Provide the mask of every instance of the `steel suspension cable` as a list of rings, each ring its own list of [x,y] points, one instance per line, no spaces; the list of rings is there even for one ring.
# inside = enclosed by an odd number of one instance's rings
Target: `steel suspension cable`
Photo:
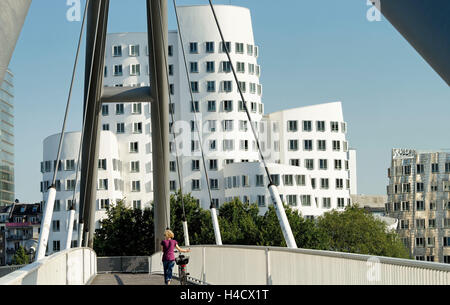
[[[197,110],[195,107],[194,102],[193,92],[191,84],[191,80],[189,74],[189,72],[182,34],[178,11],[177,7],[176,0],[173,0],[173,3],[176,17],[179,36],[184,61],[185,71],[187,78],[189,91],[191,99],[191,107],[193,107],[194,120],[195,124],[195,128],[198,134],[200,150],[201,150],[201,154],[204,171],[210,200],[210,208],[214,214],[216,209],[216,204],[213,202],[210,184],[209,177],[206,165],[205,154],[204,155],[202,136],[198,125]],[[219,229],[217,229],[216,236],[216,243],[220,245],[222,244],[222,242]]]
[[[258,151],[262,162],[270,183],[271,184],[273,183],[272,178],[269,171],[261,148],[259,139],[252,120],[250,113],[248,109],[247,104],[240,85],[234,65],[232,61],[231,56],[225,41],[223,33],[221,28],[214,8],[211,0],[208,0],[215,20],[222,42],[232,70],[233,75],[237,85],[238,90],[242,100],[246,114],[250,123],[252,131],[256,141]]]
[[[212,2],[212,0],[208,0],[210,5],[211,10],[217,27],[227,56],[231,67],[236,84],[244,106],[244,109],[246,113],[251,126],[252,131],[255,138],[260,157],[267,175],[269,183],[268,187],[271,198],[274,205],[281,228],[284,237],[287,245],[290,248],[298,248],[284,209],[284,207],[277,189],[276,185],[274,183],[266,162],[261,148],[259,139],[257,134],[249,111],[241,88],[233,62],[230,55],[230,50],[228,50],[225,39]]]
[[[82,38],[83,36],[88,7],[90,0],[87,0],[86,3],[82,23],[81,29],[79,37],[75,60],[73,69],[71,82],[69,92],[63,123],[61,135],[58,147],[57,158],[57,165],[55,168],[52,183],[53,187],[55,185],[57,176],[58,170],[61,154],[62,146],[64,139],[66,127],[67,120],[69,111],[73,88],[75,79],[81,45]]]
[[[72,94],[76,73],[83,34],[88,10],[89,0],[87,0],[84,12],[77,48],[69,91],[65,112],[61,134],[58,146],[57,156],[53,175],[52,184],[48,190],[48,194],[43,213],[43,219],[41,225],[41,232],[38,243],[36,258],[37,261],[43,259],[45,256],[46,249],[48,244],[48,240],[50,233],[50,224],[53,214],[54,205],[56,198],[56,180],[61,157],[62,146],[64,141],[64,138]]]

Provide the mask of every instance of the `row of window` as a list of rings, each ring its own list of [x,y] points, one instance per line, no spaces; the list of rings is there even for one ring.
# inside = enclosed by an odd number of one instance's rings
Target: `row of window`
[[[332,121],[331,123],[330,121],[330,131],[333,132],[337,132],[341,131],[342,133],[346,133],[347,131],[347,124],[344,122],[339,123],[339,122]],[[299,122],[296,120],[289,120],[291,121],[287,121],[287,131],[290,132],[298,132],[299,130]],[[313,130],[313,121],[308,120],[304,120],[303,122],[302,120],[302,131],[305,132],[312,132]],[[326,130],[326,122],[324,121],[316,121],[315,128],[316,126],[315,131],[320,132],[325,132]]]
[[[217,73],[215,72],[224,73],[232,73],[232,63],[229,61],[221,61],[218,68],[215,61],[207,61],[202,64],[205,72],[208,73]],[[241,62],[237,61],[236,64],[236,72],[242,74],[247,72],[248,74],[253,75],[260,76],[261,72],[261,66],[250,63]],[[199,62],[195,61],[189,63],[189,69],[190,73],[200,73],[201,71]],[[173,65],[169,65],[169,75],[173,76]]]
[[[225,189],[244,187],[251,187],[250,177],[247,175],[240,175],[242,176],[226,177],[224,180]],[[283,186],[306,186],[306,175],[283,175]],[[338,178],[339,179],[335,179],[335,190],[344,190],[344,181],[346,181],[346,186],[348,190],[350,187],[350,181]],[[198,179],[192,179],[191,184],[191,191],[201,191],[201,181]],[[320,178],[320,189],[326,190],[330,189],[330,179],[326,178]],[[212,190],[220,190],[219,179],[209,179],[209,185]],[[255,181],[255,185],[258,187],[266,187],[263,176],[257,175]],[[277,186],[281,186],[280,179],[280,175],[272,175],[272,181]],[[173,179],[170,183],[170,191],[177,191],[177,182]],[[315,178],[311,178],[311,182],[314,190],[316,187]]]
[[[420,261],[436,262],[435,257],[435,256],[430,255],[432,256],[415,256],[415,260]],[[446,264],[450,264],[450,256],[444,256],[444,261],[442,261]]]
[[[348,150],[348,142],[346,141],[339,141],[333,140],[331,141],[332,145],[332,150],[337,152],[343,150],[341,151],[347,152]],[[299,149],[299,143],[300,141],[296,139],[292,139],[294,140],[288,140],[288,150],[291,151],[298,151]],[[312,140],[303,140],[303,151],[313,151],[314,149],[314,141]],[[319,151],[326,151],[327,149],[327,141],[325,140],[317,140],[316,144],[317,144],[316,150]],[[341,145],[342,142],[342,147]]]
[[[125,47],[122,45],[112,45],[112,57],[122,57],[124,54],[124,49],[128,49],[128,56],[133,57],[139,57],[141,54],[140,50],[141,48],[139,44],[132,44]],[[236,42],[234,45],[234,52],[237,54],[242,54],[246,51],[247,55],[252,56],[258,57],[259,50],[257,46]],[[205,53],[211,54],[216,52],[216,42],[213,41],[203,42],[203,49]],[[227,51],[231,54],[233,52],[232,43],[230,42],[219,42],[219,52],[224,53]],[[198,42],[189,42],[189,54],[198,54],[202,51]],[[168,45],[168,54],[171,58],[174,54],[174,50],[173,45]],[[149,54],[149,49],[147,45],[145,55],[148,56]]]
[[[41,173],[48,173],[52,172],[52,171],[57,168],[59,172],[60,171],[75,171],[76,164],[75,160],[60,160],[58,167],[57,164],[56,166],[57,161],[47,161],[41,162]],[[122,161],[115,159],[112,160],[113,170],[121,172],[123,167],[122,162]],[[99,159],[98,162],[98,169],[108,170],[107,169],[107,160],[105,159]]]
[[[434,173],[441,173],[443,168],[443,173],[450,174],[450,162],[446,162],[444,165],[444,168],[440,167],[440,163],[431,163],[431,164],[430,168],[426,171],[425,170],[425,164],[416,164],[416,168],[415,166],[416,171],[415,173],[419,175],[429,173],[429,172]],[[404,176],[409,176],[413,174],[412,169],[412,165],[405,165],[403,166],[398,166],[394,167],[394,175],[397,176],[403,175]],[[391,170],[389,167],[388,172],[388,177],[391,178]]]
[[[415,223],[415,227],[410,226],[410,224],[409,220],[401,220],[400,223],[400,229],[406,230],[413,229],[427,229],[425,228],[433,229],[437,228],[436,223],[436,219],[432,218],[434,219],[428,219],[428,227],[426,224],[426,219],[416,219]],[[444,220],[443,228],[447,228],[446,229],[450,228],[450,219],[446,218]]]
[[[207,112],[215,112],[219,111],[228,112],[233,112],[235,108],[235,102],[231,100],[225,100],[221,102],[218,108],[218,102],[214,100],[210,100],[205,103],[205,108]],[[263,104],[255,102],[248,102],[248,101],[244,104],[251,106],[248,109],[249,112],[255,113],[260,112],[258,113],[263,114]],[[191,104],[191,113],[200,113],[200,106],[201,106],[199,101],[192,101]],[[238,105],[237,110],[240,112],[245,112],[245,106],[242,101],[238,101]],[[169,109],[170,113],[175,114],[175,104],[173,103],[169,105]]]
[[[228,50],[228,53],[244,54],[246,51],[247,55],[252,56],[258,57],[259,50],[258,47],[250,44],[245,45],[244,43],[236,42],[234,45],[234,50],[231,42],[219,42],[219,52],[224,53]],[[216,52],[216,42],[212,41],[209,41],[202,44],[204,52],[210,54]],[[201,51],[199,47],[199,42],[189,42],[189,54],[199,54]],[[171,48],[169,46],[169,56],[172,56]],[[246,50],[245,49],[246,46]],[[173,47],[172,50],[173,51]]]
[[[76,180],[69,179],[64,181],[56,180],[56,189],[59,193],[59,191],[74,191],[76,186]],[[110,187],[108,179],[99,179],[98,181],[97,190],[108,190]],[[124,181],[119,179],[114,179],[114,191],[124,191]],[[141,192],[141,185],[140,181],[131,181],[130,186],[131,192]],[[44,181],[40,183],[41,186],[40,191],[43,193],[47,192],[47,191],[50,186],[51,181]],[[62,185],[64,182],[64,186]]]
[[[434,237],[426,237],[428,238],[422,237],[416,237],[415,240],[415,246],[418,247],[435,247],[436,243],[436,238]],[[443,237],[443,246],[446,247],[450,247],[450,237]],[[406,237],[404,242],[409,242],[409,241]]]
[[[441,183],[433,182],[429,183],[428,187],[426,189],[425,187],[425,183],[423,182],[416,182],[416,183],[412,185],[416,187],[413,191],[420,193],[427,192],[436,192],[441,191],[446,192],[450,192],[450,181],[441,181]],[[395,184],[391,186],[388,186],[388,194],[399,194],[403,193],[404,194],[411,193],[412,191],[411,187],[411,183],[404,183],[400,184]],[[440,184],[442,187],[441,189],[439,186]],[[389,192],[391,188],[392,192]]]
[[[191,81],[190,86],[192,93],[199,93],[204,92],[213,93],[218,92],[225,93],[229,93],[233,92],[234,88],[234,81],[220,81],[218,86],[216,85],[216,81],[207,81],[203,83],[203,90],[201,87],[199,81]],[[260,84],[242,81],[239,81],[239,87],[236,87],[236,92],[239,92],[239,88],[242,93],[256,94],[260,96],[262,95],[262,85]],[[175,94],[175,86],[172,84],[170,84],[170,94],[173,95]]]
[[[432,211],[441,210],[449,210],[450,212],[450,201],[436,202],[432,201],[427,204],[426,206],[426,202],[422,200],[419,200],[415,202],[415,211],[426,211],[428,206],[428,210]],[[403,201],[401,202],[394,202],[393,204],[389,203],[386,204],[386,208],[387,212],[393,211],[397,212],[398,211],[409,211],[413,210],[413,208],[410,203],[409,201]]]

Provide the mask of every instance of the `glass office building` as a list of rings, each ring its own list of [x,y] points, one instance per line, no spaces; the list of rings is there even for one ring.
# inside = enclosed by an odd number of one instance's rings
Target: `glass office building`
[[[14,95],[13,74],[9,71],[7,71],[3,82],[0,88],[0,206],[2,206],[13,203],[15,195],[14,192],[14,108],[13,103]]]

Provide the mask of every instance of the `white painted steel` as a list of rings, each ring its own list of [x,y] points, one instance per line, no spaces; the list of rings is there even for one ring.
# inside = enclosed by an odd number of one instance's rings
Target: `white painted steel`
[[[69,218],[67,232],[66,241],[65,250],[67,250],[71,248],[71,243],[72,239],[74,222],[75,218],[75,212],[77,212],[73,209],[69,211]]]
[[[46,253],[46,250],[48,242],[50,230],[50,225],[52,220],[53,212],[54,205],[56,196],[56,187],[51,187],[48,192],[48,195],[44,210],[42,223],[41,225],[41,229],[36,256],[36,262],[44,258]]]
[[[187,221],[183,221],[183,227],[185,242],[185,246],[188,247],[190,246],[189,235],[188,229],[188,225]]]
[[[215,208],[211,208],[211,213],[213,225],[215,237],[216,243],[219,247],[220,246],[222,245],[222,241],[220,231],[217,214],[217,209]]]
[[[302,285],[441,285],[450,285],[450,265],[391,258],[313,250],[258,247],[232,246],[193,246],[191,250],[188,270],[190,277],[205,284],[220,285]],[[161,252],[150,258],[151,264],[151,273],[162,273]]]
[[[86,248],[75,248],[46,257],[38,261],[8,275],[0,279],[0,285],[83,285],[89,283],[97,273],[96,254],[93,250]]]
[[[288,247],[293,249],[298,248],[294,237],[288,220],[285,211],[283,204],[280,198],[280,195],[275,185],[269,186],[269,190],[271,197],[281,228],[285,241]]]

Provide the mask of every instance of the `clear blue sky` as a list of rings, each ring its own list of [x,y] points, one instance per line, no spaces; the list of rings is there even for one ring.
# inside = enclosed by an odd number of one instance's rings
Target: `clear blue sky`
[[[383,16],[381,22],[369,22],[366,17],[368,7],[365,0],[242,0],[238,1],[214,1],[214,3],[238,5],[248,7],[252,13],[255,38],[260,48],[259,62],[262,67],[263,100],[267,114],[282,109],[341,100],[343,104],[345,119],[348,123],[348,138],[350,145],[358,150],[358,193],[371,194],[385,194],[388,181],[386,175],[392,147],[426,149],[450,148],[447,123],[450,112],[450,89],[444,82],[389,23]],[[60,132],[65,108],[79,31],[81,23],[66,21],[66,0],[34,0],[10,66],[15,75],[15,107],[16,197],[23,202],[36,202],[42,200],[38,187],[41,180],[42,142],[47,136]],[[125,32],[146,31],[144,0],[111,0],[111,8],[109,32]],[[68,131],[81,130],[82,81],[84,69],[79,67],[68,127]],[[207,4],[207,1],[178,1],[178,5]],[[171,1],[170,0],[170,29],[176,28]]]

